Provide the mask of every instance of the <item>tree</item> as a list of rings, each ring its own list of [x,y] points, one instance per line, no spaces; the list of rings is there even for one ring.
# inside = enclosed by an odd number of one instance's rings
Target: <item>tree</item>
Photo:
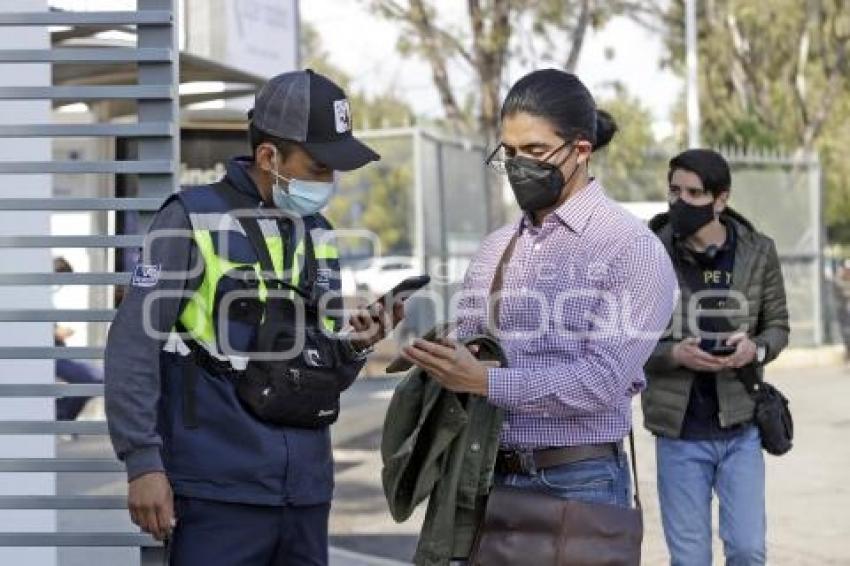
[[[384,252],[411,253],[411,237],[409,233],[409,218],[412,214],[411,189],[413,183],[411,169],[412,155],[406,155],[398,143],[379,142],[371,144],[382,156],[382,161],[357,171],[343,175],[339,183],[339,191],[328,207],[327,215],[337,229],[366,228],[378,236]],[[306,68],[311,68],[331,78],[348,93],[356,126],[361,128],[408,125],[412,122],[413,112],[409,105],[393,92],[372,95],[352,90],[350,76],[329,62],[329,55],[322,45],[318,33],[309,23],[302,22],[301,60]],[[352,253],[368,253],[375,250],[363,250],[363,238],[344,239],[340,243],[342,248],[353,247]]]
[[[460,25],[446,23],[440,17],[434,0],[370,0],[370,6],[379,15],[403,26],[399,42],[400,51],[405,55],[422,57],[431,66],[433,82],[439,94],[447,121],[456,132],[478,134],[489,144],[498,139],[499,113],[504,86],[504,75],[511,58],[516,57],[525,62],[548,63],[572,72],[576,69],[588,28],[599,28],[613,15],[625,9],[629,3],[620,1],[586,0],[467,0],[467,21]],[[459,102],[465,98],[464,88],[458,86],[448,70],[451,62],[462,63],[473,80],[473,108],[467,108]],[[520,29],[521,37],[513,42],[512,29]]]
[[[830,122],[818,146],[822,161],[825,167],[826,192],[825,205],[825,221],[827,225],[828,237],[832,242],[850,244],[850,159],[848,159],[848,148],[850,148],[850,97],[844,97]]]
[[[842,0],[775,0],[771,2],[715,0],[700,3],[699,23],[700,89],[703,123],[709,140],[738,146],[755,145],[791,146],[795,149],[814,150],[842,96],[846,96],[850,84],[850,7]],[[682,71],[684,62],[683,0],[674,0],[667,39],[673,67]]]
[[[367,229],[376,235],[381,244],[381,254],[412,254],[412,235],[409,228],[413,223],[412,190],[413,180],[411,146],[398,139],[387,138],[371,144],[382,156],[382,160],[367,167],[344,175],[339,183],[339,192],[332,200],[326,214],[336,228]],[[368,242],[359,236],[349,239],[343,238],[340,244],[351,255],[368,255],[379,251],[368,248]]]
[[[588,27],[600,25],[625,3],[597,0],[467,0],[467,20],[460,25],[444,22],[433,0],[369,0],[369,5],[378,15],[402,25],[399,47],[403,54],[422,57],[430,66],[434,85],[438,92],[449,128],[455,133],[478,136],[489,148],[498,140],[499,113],[505,88],[505,72],[512,57],[518,57],[523,61],[552,61],[556,66],[574,70],[579,58]],[[504,216],[499,197],[500,191],[494,182],[488,185],[488,222],[491,226],[501,223]],[[460,63],[467,73],[463,80],[457,82],[450,72],[451,63]],[[526,29],[524,18],[530,20],[531,32],[519,41],[513,41],[512,29]],[[546,55],[540,59],[534,54],[540,50],[539,43],[544,49]],[[562,59],[558,57],[565,44],[568,48]]]
[[[729,145],[741,148],[772,148],[791,149],[802,155],[819,149],[825,166],[827,191],[827,219],[850,226],[847,217],[834,211],[834,207],[847,200],[846,178],[836,174],[846,159],[846,147],[837,150],[836,139],[846,138],[850,89],[850,4],[844,0],[712,0],[699,3],[699,30],[700,107],[705,143],[713,145]],[[669,10],[660,21],[664,27],[672,68],[684,72],[684,0],[673,0]]]
[[[599,155],[594,154],[591,163],[591,171],[598,175],[610,195],[614,198],[621,201],[662,200],[666,199],[666,187],[658,182],[666,172],[666,161],[653,159],[648,154],[655,144],[652,128],[652,113],[620,85],[615,85],[615,97],[598,100],[598,107],[606,110],[613,116],[618,126],[618,131],[612,143],[602,150]]]

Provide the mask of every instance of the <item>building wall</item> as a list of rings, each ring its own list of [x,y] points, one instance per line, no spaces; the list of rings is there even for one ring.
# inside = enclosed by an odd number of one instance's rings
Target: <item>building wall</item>
[[[53,383],[54,365],[51,360],[0,360],[0,383]],[[52,323],[0,323],[0,346],[52,346]],[[52,264],[49,249],[0,249],[0,273],[51,272]],[[53,457],[55,449],[54,436],[22,436],[0,435],[0,454],[4,458],[34,458]],[[0,175],[0,198],[50,198],[53,189],[50,175]],[[21,309],[51,309],[51,289],[47,286],[23,288],[0,286],[0,310]],[[49,213],[44,212],[0,212],[0,235],[41,235],[50,233]],[[55,530],[55,511],[0,511],[0,531],[9,532],[37,531],[48,532]],[[0,495],[53,494],[55,490],[55,474],[0,474]],[[50,101],[0,101],[0,123],[36,124],[50,122]],[[3,420],[51,420],[54,416],[53,399],[0,399],[0,415]],[[50,139],[16,139],[0,138],[0,161],[50,160],[52,156]],[[49,86],[51,81],[50,66],[43,64],[0,64],[0,86]],[[48,30],[44,27],[9,27],[0,29],[0,49],[49,49]],[[52,566],[56,564],[56,549],[0,548],[0,565]],[[0,11],[46,11],[47,0],[0,0]]]

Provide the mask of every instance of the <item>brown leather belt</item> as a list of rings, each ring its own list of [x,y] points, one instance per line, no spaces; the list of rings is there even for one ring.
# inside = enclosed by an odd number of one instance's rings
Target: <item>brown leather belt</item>
[[[497,455],[495,467],[496,472],[506,474],[533,474],[537,470],[593,459],[617,455],[621,450],[621,443],[606,443],[523,451],[519,450],[500,450]]]

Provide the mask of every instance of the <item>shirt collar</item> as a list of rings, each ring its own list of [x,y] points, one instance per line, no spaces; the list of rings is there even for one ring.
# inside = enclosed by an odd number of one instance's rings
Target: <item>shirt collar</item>
[[[554,222],[559,221],[577,234],[582,234],[594,210],[604,197],[604,191],[600,183],[595,179],[591,179],[587,185],[574,194],[544,220],[544,225],[548,222]],[[517,226],[518,233],[534,225],[530,213],[524,213]]]

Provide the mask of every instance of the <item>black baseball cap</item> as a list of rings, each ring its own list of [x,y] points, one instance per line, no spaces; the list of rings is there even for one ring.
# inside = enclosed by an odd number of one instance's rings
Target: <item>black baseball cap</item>
[[[351,171],[381,158],[377,153],[353,136],[350,106],[344,91],[332,81],[320,74],[308,69],[301,71],[287,72],[271,78],[256,95],[254,108],[247,114],[255,127],[273,136],[299,143],[315,160],[337,171]]]

